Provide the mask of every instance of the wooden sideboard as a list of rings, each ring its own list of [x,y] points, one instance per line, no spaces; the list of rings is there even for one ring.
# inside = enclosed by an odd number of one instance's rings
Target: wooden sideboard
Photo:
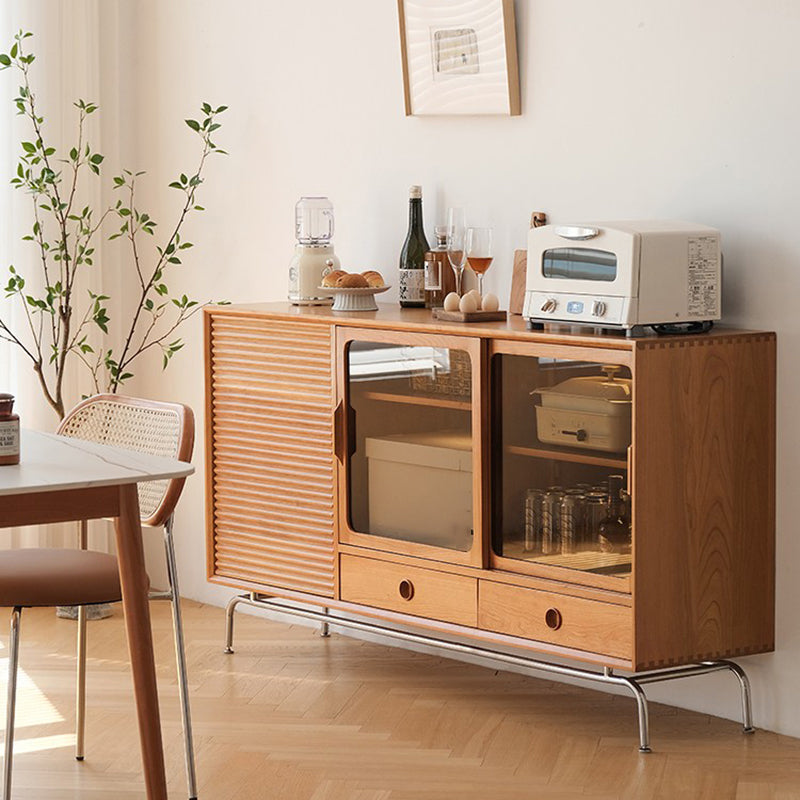
[[[207,564],[209,581],[245,591],[355,613],[493,647],[511,646],[613,668],[641,671],[770,651],[774,646],[775,335],[771,333],[719,329],[698,335],[628,338],[561,331],[531,332],[517,316],[507,322],[462,324],[435,322],[428,311],[383,307],[377,312],[343,314],[326,308],[269,304],[205,309],[207,502]],[[631,497],[632,545],[627,555],[602,555],[590,541],[566,555],[529,552],[526,492],[554,483],[590,487],[611,473],[623,474]],[[595,374],[608,363],[619,369],[632,385],[630,448],[620,453],[543,444],[537,440],[533,391],[569,376]],[[418,518],[432,519],[430,535]]]

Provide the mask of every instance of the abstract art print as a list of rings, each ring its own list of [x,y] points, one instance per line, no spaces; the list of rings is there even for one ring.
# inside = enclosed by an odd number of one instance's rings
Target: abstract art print
[[[405,110],[407,115],[518,115],[520,111],[518,68],[513,0],[398,0],[405,95]]]

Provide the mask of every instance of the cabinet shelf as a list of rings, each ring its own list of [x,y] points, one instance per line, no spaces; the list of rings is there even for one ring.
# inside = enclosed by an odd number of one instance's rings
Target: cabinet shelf
[[[627,470],[628,465],[626,458],[612,455],[601,455],[596,451],[588,451],[563,447],[552,447],[542,444],[538,444],[534,447],[518,445],[510,445],[505,448],[506,452],[515,455],[593,465],[607,467],[614,469]]]
[[[392,392],[364,391],[358,395],[362,399],[375,401],[407,404],[467,411],[471,411],[471,403],[468,401],[456,400],[446,396],[423,395],[417,394],[404,394]]]
[[[567,554],[540,555],[524,551],[520,543],[512,542],[505,545],[503,555],[504,557],[546,565],[568,568],[598,574],[605,574],[617,577],[625,577],[631,574],[632,562],[630,554],[607,553],[596,550]]]

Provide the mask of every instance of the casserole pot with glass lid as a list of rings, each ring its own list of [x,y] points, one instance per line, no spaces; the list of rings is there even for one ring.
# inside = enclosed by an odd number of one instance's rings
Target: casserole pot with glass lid
[[[632,379],[618,377],[621,367],[614,365],[604,365],[602,369],[605,375],[573,377],[551,387],[541,387],[530,393],[539,400],[536,406],[537,436],[540,442],[608,452],[623,452],[631,442]]]

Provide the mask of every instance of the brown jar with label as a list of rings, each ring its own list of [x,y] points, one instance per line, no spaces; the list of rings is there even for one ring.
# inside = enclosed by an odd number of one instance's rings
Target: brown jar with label
[[[20,433],[19,416],[13,410],[14,396],[6,393],[0,393],[0,466],[18,464],[20,460]]]

